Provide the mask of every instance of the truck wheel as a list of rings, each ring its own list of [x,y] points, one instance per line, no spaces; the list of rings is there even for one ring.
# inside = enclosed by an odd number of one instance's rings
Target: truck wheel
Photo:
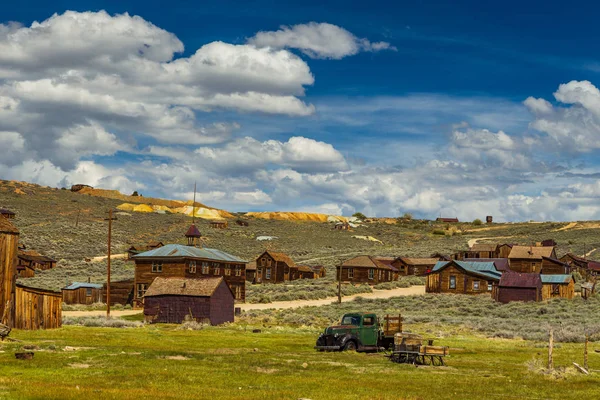
[[[356,344],[353,340],[349,340],[345,345],[343,349],[345,351],[356,351]]]

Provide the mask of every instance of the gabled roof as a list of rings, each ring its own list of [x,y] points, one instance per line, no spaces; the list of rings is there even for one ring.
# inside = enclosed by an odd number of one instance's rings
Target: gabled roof
[[[211,297],[220,284],[224,282],[224,277],[192,279],[180,278],[169,278],[157,277],[150,286],[144,295],[146,297],[165,295],[191,296],[202,297]]]
[[[384,264],[392,270],[392,271],[397,272],[398,272],[398,268],[396,268],[392,263],[397,259],[393,257],[375,257],[376,260],[381,263]]]
[[[474,252],[493,252],[497,250],[498,245],[496,244],[476,243],[469,249],[469,251]]]
[[[512,271],[507,271],[503,273],[498,285],[500,287],[532,288],[536,288],[541,286],[542,282],[541,275],[537,273],[519,273]]]
[[[62,289],[65,290],[73,290],[81,288],[87,288],[100,289],[104,286],[102,284],[98,284],[83,282],[73,282],[72,284]]]
[[[398,257],[398,259],[402,260],[405,264],[410,265],[434,265],[440,260],[437,258],[420,258],[402,257]]]
[[[296,265],[294,261],[286,254],[285,253],[275,252],[268,250],[261,254],[261,256],[266,253],[267,254],[274,260],[278,262],[282,262],[286,263],[289,267],[293,267]]]
[[[393,269],[389,265],[382,263],[384,262],[378,261],[375,257],[362,255],[361,256],[357,256],[343,262],[342,265],[344,267],[359,267],[376,268],[389,270]]]
[[[571,267],[566,263],[561,261],[553,258],[547,257],[545,257],[545,256],[541,258],[545,261],[546,261],[566,267]]]
[[[568,274],[541,274],[541,279],[543,284],[567,284],[571,282],[574,279],[572,275]]]
[[[6,218],[1,218],[0,221],[0,233],[17,234],[19,233],[19,230]]]
[[[314,274],[314,270],[311,267],[303,265],[297,265],[298,271],[305,272],[313,272]]]
[[[551,257],[554,249],[554,247],[546,247],[524,246],[513,246],[511,251],[508,257],[510,259],[540,259],[543,257]]]
[[[192,223],[189,228],[185,235],[187,237],[200,237],[202,236],[200,232],[197,227],[193,224]]]
[[[437,272],[448,266],[453,264],[466,271],[467,272],[481,276],[487,279],[491,279],[496,280],[500,279],[502,273],[497,270],[493,262],[482,262],[462,261],[455,260],[451,261],[438,261],[435,265],[431,272],[432,273]]]
[[[132,256],[134,259],[153,258],[196,258],[227,262],[246,263],[248,262],[240,258],[216,249],[206,248],[200,248],[178,244],[167,244],[167,245]]]
[[[42,263],[49,262],[56,262],[56,260],[55,260],[50,257],[42,255],[36,251],[34,250],[18,250],[18,251],[17,255],[19,259],[27,261],[33,261]]]
[[[587,261],[587,268],[594,271],[600,271],[600,262],[594,261]]]
[[[502,272],[510,269],[509,266],[509,262],[507,258],[466,258],[462,261],[473,262],[493,262],[497,270]]]

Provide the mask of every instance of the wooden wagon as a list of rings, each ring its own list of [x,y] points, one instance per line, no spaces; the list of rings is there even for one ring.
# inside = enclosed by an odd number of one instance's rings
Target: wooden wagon
[[[399,363],[406,363],[416,365],[427,365],[444,366],[444,357],[449,354],[448,347],[444,346],[433,346],[433,339],[424,340],[421,335],[404,332],[394,334],[394,347],[393,351],[389,356],[391,361]]]

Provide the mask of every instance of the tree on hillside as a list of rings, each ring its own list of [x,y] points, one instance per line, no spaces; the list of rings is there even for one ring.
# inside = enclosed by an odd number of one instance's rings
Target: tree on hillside
[[[139,195],[137,191],[134,191],[131,196],[139,196]]]
[[[471,223],[474,225],[482,225],[482,221],[480,219],[476,219]]]
[[[352,215],[352,216],[358,219],[362,220],[366,220],[368,218],[365,215],[359,212],[357,212]]]

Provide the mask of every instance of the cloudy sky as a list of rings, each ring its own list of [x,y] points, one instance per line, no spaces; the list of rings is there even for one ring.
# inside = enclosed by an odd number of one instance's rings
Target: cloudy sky
[[[456,216],[465,221],[492,215],[499,221],[600,219],[600,78],[600,56],[596,56],[598,9],[544,2],[506,2],[492,6],[479,1],[444,1],[400,4],[384,2],[303,2],[157,1],[28,1],[5,4],[0,15],[0,174],[0,178],[24,180],[57,187],[80,183],[167,198],[190,198],[194,182],[198,182],[198,199],[209,205],[234,211],[278,210],[320,212],[349,215],[358,211],[371,216],[397,216],[407,212],[419,217]]]

